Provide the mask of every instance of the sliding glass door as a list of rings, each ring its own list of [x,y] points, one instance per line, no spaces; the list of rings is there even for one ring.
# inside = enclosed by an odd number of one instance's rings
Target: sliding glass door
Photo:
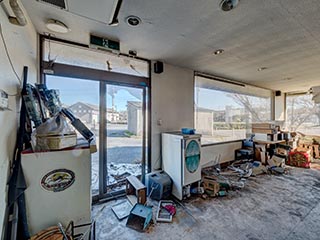
[[[106,134],[105,138],[106,144],[106,157],[104,163],[106,166],[106,178],[107,192],[112,192],[124,189],[127,176],[133,175],[141,177],[145,172],[145,134],[145,95],[144,88],[111,84],[106,84],[106,125]]]
[[[52,89],[58,89],[60,93],[61,103],[69,109],[95,134],[98,152],[92,154],[92,176],[91,180],[92,184],[92,194],[95,200],[119,194],[123,192],[125,186],[126,176],[133,175],[143,179],[146,172],[147,138],[146,118],[147,114],[146,87],[127,84],[106,83],[105,81],[84,80],[84,79],[61,77],[47,74],[46,79],[47,88]]]

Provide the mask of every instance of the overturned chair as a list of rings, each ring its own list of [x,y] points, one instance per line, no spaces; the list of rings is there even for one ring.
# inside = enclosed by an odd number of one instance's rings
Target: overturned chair
[[[242,145],[241,149],[236,149],[235,152],[235,160],[241,160],[246,159],[251,160],[249,159],[254,159],[255,153],[255,145],[252,139],[244,139],[246,140],[242,140]]]

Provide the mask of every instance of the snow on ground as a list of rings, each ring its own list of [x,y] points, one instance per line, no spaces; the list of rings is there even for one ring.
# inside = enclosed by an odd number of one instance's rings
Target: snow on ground
[[[127,129],[127,125],[119,124],[107,124],[107,167],[108,177],[107,181],[108,185],[116,183],[118,181],[113,176],[118,176],[122,174],[127,173],[134,175],[141,175],[142,145],[142,137],[134,136],[129,137],[126,133]],[[99,149],[97,153],[92,154],[92,192],[97,194],[99,187]],[[99,137],[100,136],[96,135],[97,146],[99,146]]]

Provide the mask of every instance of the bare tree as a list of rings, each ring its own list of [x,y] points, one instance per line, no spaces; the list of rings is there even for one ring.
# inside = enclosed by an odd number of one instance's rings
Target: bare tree
[[[293,96],[287,97],[287,125],[291,128],[288,130],[294,131],[298,130],[300,126],[308,121],[311,122],[312,118],[313,115],[317,117],[318,119],[318,124],[320,120],[320,113],[319,106],[316,105],[311,99],[309,95],[301,95],[299,96]]]
[[[266,99],[262,98],[253,97],[251,96],[233,93],[234,94],[228,94],[228,97],[232,98],[234,101],[245,109],[245,112],[251,114],[252,122],[260,122],[265,121],[270,119],[270,104],[267,104]],[[246,119],[250,116],[245,116]]]

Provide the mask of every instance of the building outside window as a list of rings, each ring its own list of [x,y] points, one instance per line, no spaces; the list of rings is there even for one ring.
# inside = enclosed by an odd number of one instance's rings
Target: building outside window
[[[195,76],[195,125],[196,131],[202,135],[202,143],[206,144],[238,140],[246,138],[247,134],[251,133],[251,123],[256,122],[265,122],[271,120],[271,96],[272,92],[268,90],[246,85],[235,83],[229,83],[203,77],[199,76]]]

